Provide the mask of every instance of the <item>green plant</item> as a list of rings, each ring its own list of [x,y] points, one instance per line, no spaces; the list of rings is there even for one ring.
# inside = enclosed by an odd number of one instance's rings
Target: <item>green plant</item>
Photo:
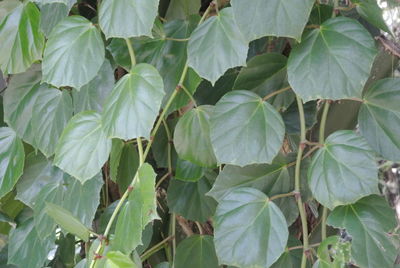
[[[395,214],[384,195],[386,177],[381,175],[396,162],[400,162],[400,79],[392,77],[398,59],[385,51],[374,37],[380,30],[391,33],[375,0],[333,1],[324,4],[313,0],[216,0],[212,1],[158,0],[42,0],[30,1],[6,0],[0,2],[0,68],[6,78],[7,86],[0,101],[4,115],[0,122],[0,200],[1,262],[9,267],[173,267],[177,268],[244,267],[394,267],[399,250],[399,236]]]

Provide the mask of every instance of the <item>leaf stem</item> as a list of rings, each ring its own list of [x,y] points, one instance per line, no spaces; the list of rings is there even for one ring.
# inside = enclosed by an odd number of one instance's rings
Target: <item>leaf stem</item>
[[[268,200],[272,201],[276,199],[287,197],[294,196],[295,194],[294,192],[290,192],[288,193],[278,194],[273,196]]]
[[[285,87],[275,91],[269,94],[262,98],[264,99],[261,100],[265,101],[274,96],[284,92],[292,88],[289,86],[287,87]]]
[[[326,101],[324,105],[323,113],[322,113],[320,126],[319,133],[319,143],[324,144],[325,140],[325,130],[327,117],[330,105],[329,101]],[[327,207],[323,207],[323,210],[321,224],[321,236],[322,242],[325,238],[326,239],[327,234],[326,227],[326,223],[328,211]]]
[[[132,44],[129,38],[125,38],[125,39],[128,49],[131,61],[131,70],[136,64],[136,59],[133,47],[132,48]]]
[[[151,137],[145,150],[143,154],[143,162],[149,153],[154,140],[154,137],[158,130],[168,110],[179,91],[180,87],[178,85],[169,98],[157,121],[155,126],[151,133]],[[128,188],[123,195],[119,201],[108,222],[104,233],[104,237],[107,237],[111,229],[113,223],[118,213],[128,196],[138,177],[138,172],[140,169],[141,165],[139,165],[133,180]],[[129,39],[125,39],[130,53],[132,66],[137,63],[136,62],[133,49],[131,43]],[[188,69],[188,63],[186,63],[179,81],[179,85],[182,84],[186,76]],[[200,20],[199,24],[203,22],[209,13],[211,9],[211,4],[204,13]],[[100,243],[98,247],[94,253],[94,255],[99,254],[103,247],[103,243]],[[90,268],[94,268],[97,259],[93,258],[89,267]]]
[[[144,162],[143,147],[142,142],[140,137],[137,137],[137,141],[139,156],[139,162],[141,166]]]
[[[303,252],[301,264],[301,268],[306,268],[307,257],[309,249],[308,232],[307,220],[305,208],[301,198],[300,185],[300,176],[302,156],[305,144],[302,142],[306,140],[305,118],[303,104],[301,99],[297,94],[296,97],[299,112],[301,133],[300,134],[300,142],[297,154],[295,172],[295,188],[294,192],[296,193],[296,198],[301,220],[302,225],[303,241]]]
[[[165,243],[166,243],[170,240],[174,238],[174,236],[168,236],[168,237],[158,243],[149,249],[140,256],[142,262],[149,258],[152,255],[161,249],[165,247]]]
[[[172,41],[181,42],[186,42],[190,40],[190,38],[187,38],[181,39],[169,37],[165,37],[164,40]]]
[[[196,101],[193,96],[189,91],[184,85],[181,85],[181,86],[183,90],[193,103],[194,106],[197,107],[197,105]]]

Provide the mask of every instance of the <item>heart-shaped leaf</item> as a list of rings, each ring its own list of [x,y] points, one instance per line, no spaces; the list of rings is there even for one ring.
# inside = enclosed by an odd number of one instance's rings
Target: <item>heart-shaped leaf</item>
[[[105,133],[110,137],[117,137],[125,140],[140,137],[150,138],[150,132],[152,128],[159,111],[164,94],[162,78],[154,67],[148,64],[138,64],[132,68],[130,72],[118,81],[107,100],[103,110],[102,119]]]
[[[234,190],[222,198],[218,206],[215,215],[214,228],[214,242],[218,258],[221,264],[231,265],[238,267],[269,267],[275,262],[284,251],[288,238],[288,230],[286,221],[282,213],[276,205],[270,201],[266,195],[256,189],[246,187],[242,187]],[[258,245],[250,251],[248,249],[250,245]]]
[[[238,90],[226,94],[215,106],[211,119],[211,140],[218,163],[229,164],[243,166],[255,163],[271,163],[274,158],[278,153],[282,145],[285,130],[283,121],[280,115],[270,104],[265,102],[253,92]]]
[[[81,181],[82,183],[91,178],[98,173],[103,165],[107,161],[111,148],[111,140],[107,138],[102,128],[101,120],[101,116],[97,113],[93,111],[85,111],[74,116],[68,123],[63,132],[57,145],[55,153],[54,164],[69,174]]]
[[[188,46],[188,64],[202,77],[208,80],[213,84],[230,68],[245,65],[248,47],[248,43],[244,38],[240,32],[233,17],[233,9],[229,7],[220,11],[217,16],[214,16],[208,19],[194,30],[190,38]]]
[[[288,76],[289,82],[295,92],[305,101],[317,99],[331,99],[360,98],[364,85],[368,78],[370,73],[373,61],[377,53],[374,41],[368,31],[360,24],[356,21],[352,19],[344,17],[338,17],[327,20],[318,28],[306,34],[300,44],[295,47],[290,54],[288,62]]]
[[[80,16],[70,16],[65,19],[56,25],[49,36],[44,53],[43,64],[43,81],[58,87],[67,86],[73,87],[78,89],[92,80],[96,76],[104,61],[105,54],[104,45],[100,33],[92,23],[85,18]]]
[[[189,267],[194,268],[217,268],[219,267],[214,245],[213,237],[208,235],[193,235],[180,242],[176,250],[176,253],[174,265],[177,268],[185,268]]]
[[[309,168],[308,177],[309,186],[315,198],[322,204],[330,209],[340,205],[350,204],[365,196],[379,192],[378,185],[377,167],[373,153],[365,140],[352,131],[337,131],[330,135],[326,140],[324,146],[317,151],[313,157],[312,162]]]

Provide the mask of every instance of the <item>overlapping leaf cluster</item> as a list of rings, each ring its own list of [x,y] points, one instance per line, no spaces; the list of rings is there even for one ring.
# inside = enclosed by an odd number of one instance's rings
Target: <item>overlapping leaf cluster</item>
[[[217,1],[109,0],[95,1],[45,0],[27,1],[5,0],[0,2],[0,68],[8,83],[0,101],[4,115],[0,122],[0,228],[2,244],[1,261],[13,267],[142,267],[143,263],[157,267],[301,267],[394,267],[399,249],[399,235],[395,215],[382,193],[379,162],[400,162],[400,78],[391,78],[396,59],[380,49],[373,37],[380,30],[391,33],[375,0],[340,1],[324,4],[310,0],[245,0]]]

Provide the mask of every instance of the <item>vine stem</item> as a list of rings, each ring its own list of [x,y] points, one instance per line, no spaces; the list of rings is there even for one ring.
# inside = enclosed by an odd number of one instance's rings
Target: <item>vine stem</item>
[[[324,144],[325,140],[325,130],[327,117],[330,105],[329,101],[326,101],[324,105],[323,113],[322,114],[319,132],[319,142],[320,144]],[[327,206],[326,208],[324,205],[323,210],[321,224],[321,234],[322,242],[325,238],[326,239],[327,234],[326,227],[326,223],[328,212]]]
[[[143,162],[149,153],[154,140],[154,137],[158,130],[173,101],[177,95],[186,76],[188,69],[188,63],[186,62],[179,81],[178,85],[169,98],[156,123],[156,124],[151,133],[151,137],[149,141],[143,154]],[[120,199],[108,222],[103,236],[107,237],[111,229],[113,223],[117,216],[119,211],[132,190],[135,183],[138,177],[138,172],[143,164],[140,164],[135,174],[134,178]],[[131,43],[129,39],[125,39],[131,58],[131,64],[133,67],[136,63],[136,60],[133,48]],[[201,24],[207,17],[211,10],[211,4],[209,6],[198,23]],[[99,253],[103,247],[103,243],[101,242],[94,253],[94,255],[99,255]],[[94,268],[97,259],[93,258],[89,267],[90,268]]]
[[[269,199],[270,201],[274,201],[273,200],[286,197],[295,196],[295,193],[294,192],[290,192],[288,193],[278,194],[273,196],[270,198]]]
[[[140,256],[141,260],[144,261],[159,250],[166,246],[164,244],[168,242],[170,240],[174,238],[174,236],[169,236],[145,252]]]
[[[301,198],[300,189],[300,176],[302,156],[304,149],[305,144],[303,143],[306,139],[305,118],[303,104],[301,99],[297,94],[296,97],[299,112],[300,124],[301,133],[300,134],[300,142],[297,154],[295,172],[295,187],[294,191],[297,195],[296,196],[297,203],[301,220],[302,225],[303,241],[303,252],[301,264],[301,268],[305,268],[306,266],[308,250],[309,250],[308,231],[307,220],[305,208]]]

